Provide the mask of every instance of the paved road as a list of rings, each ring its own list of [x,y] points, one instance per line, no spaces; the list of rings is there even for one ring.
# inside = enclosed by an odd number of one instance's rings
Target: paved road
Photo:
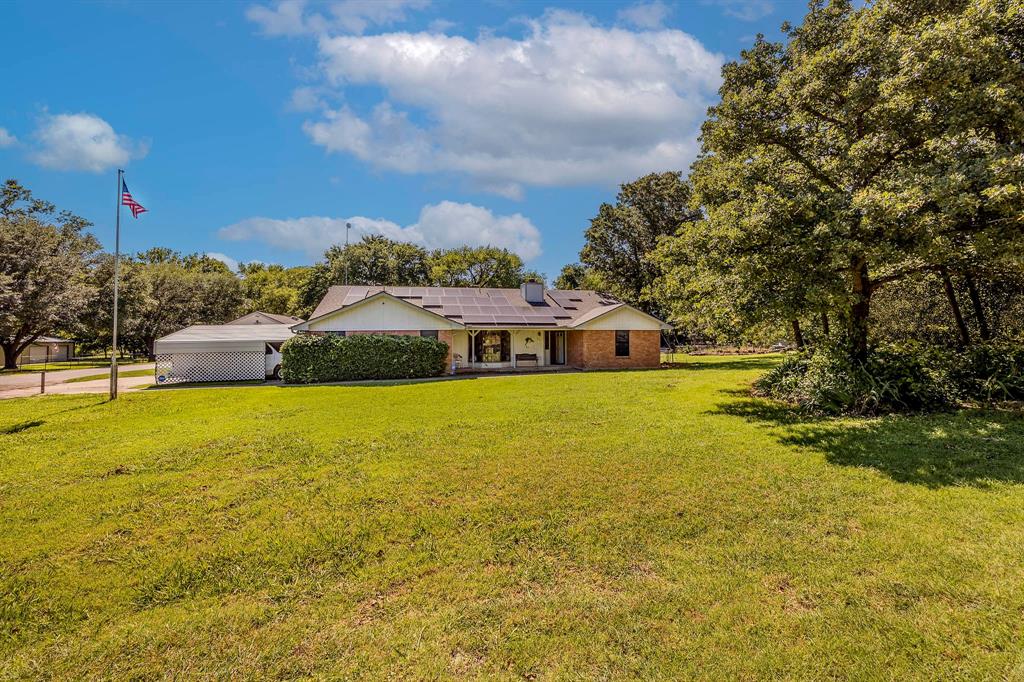
[[[85,368],[46,372],[46,393],[51,394],[80,393],[106,393],[109,389],[109,372],[104,368]],[[40,373],[26,373],[23,374],[0,375],[0,399],[31,396],[39,393]],[[120,377],[118,382],[119,390],[133,390],[153,383],[153,375],[137,377]],[[154,364],[128,364],[121,367],[121,371],[144,369],[153,370]],[[69,383],[65,383],[70,379],[99,374],[106,374],[104,378],[98,380]]]

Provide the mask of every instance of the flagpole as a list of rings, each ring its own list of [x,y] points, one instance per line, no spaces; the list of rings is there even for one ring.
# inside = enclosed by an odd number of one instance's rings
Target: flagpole
[[[118,368],[117,363],[118,341],[118,296],[119,274],[119,249],[120,227],[120,214],[123,177],[123,170],[118,169],[117,180],[117,202],[116,213],[114,275],[113,280],[113,307],[112,344],[110,378],[110,400],[117,399],[118,389]]]

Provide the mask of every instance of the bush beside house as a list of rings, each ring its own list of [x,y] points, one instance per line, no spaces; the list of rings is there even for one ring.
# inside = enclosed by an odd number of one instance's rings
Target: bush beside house
[[[282,346],[282,376],[287,383],[313,383],[360,380],[421,378],[441,375],[445,372],[448,349],[447,343],[427,337],[382,335],[360,335],[345,337],[329,335],[297,335]]]
[[[1024,400],[1024,348],[1011,344],[990,343],[971,346],[964,349],[921,348],[915,344],[891,345],[874,349],[866,363],[852,361],[842,349],[823,347],[787,357],[782,363],[754,383],[754,394],[795,404],[811,413],[830,413],[875,414],[893,412],[920,412],[951,408],[964,401],[986,403]]]

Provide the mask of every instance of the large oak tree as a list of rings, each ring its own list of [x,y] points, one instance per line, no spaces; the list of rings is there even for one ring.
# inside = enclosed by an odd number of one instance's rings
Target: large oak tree
[[[90,225],[86,220],[65,211],[58,213],[53,204],[33,197],[31,192],[13,180],[7,180],[0,196],[0,346],[4,353],[4,368],[15,369],[19,355],[37,338],[71,325],[95,291],[89,280],[89,268],[99,247],[95,239],[83,230]]]
[[[684,225],[699,218],[700,213],[691,208],[691,189],[679,171],[649,174],[621,186],[615,204],[603,203],[584,234],[586,242],[580,253],[580,261],[598,280],[606,284],[610,292],[627,302],[651,314],[661,315],[659,302],[652,288],[661,271],[660,263],[653,256],[661,238],[674,235]]]
[[[696,201],[707,214],[688,238],[705,250],[698,256],[684,247],[683,265],[702,268],[704,281],[720,277],[756,292],[760,307],[782,309],[831,307],[841,319],[852,356],[866,357],[872,295],[882,286],[907,276],[943,267],[966,248],[991,255],[1014,251],[1021,240],[1021,144],[1024,121],[1020,4],[998,0],[938,2],[882,2],[855,8],[848,2],[813,3],[801,27],[786,28],[786,43],[758,42],[724,69],[720,103],[711,109],[702,130],[702,153],[692,173]]]

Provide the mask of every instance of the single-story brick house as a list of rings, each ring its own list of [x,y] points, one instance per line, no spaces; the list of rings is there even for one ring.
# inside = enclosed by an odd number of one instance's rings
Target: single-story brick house
[[[449,345],[449,366],[458,370],[515,369],[548,366],[568,366],[586,369],[645,368],[660,366],[660,332],[670,327],[661,320],[599,292],[584,290],[546,290],[542,283],[527,282],[518,289],[366,286],[332,286],[308,320],[291,327],[296,333],[349,335],[362,334],[422,335],[438,338]]]

